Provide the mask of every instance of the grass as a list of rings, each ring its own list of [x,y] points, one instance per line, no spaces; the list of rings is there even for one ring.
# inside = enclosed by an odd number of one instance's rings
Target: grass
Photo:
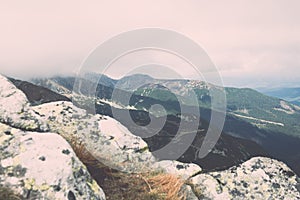
[[[84,144],[81,140],[77,139],[74,137],[70,138],[67,139],[67,140],[70,144],[77,156],[85,165],[98,165],[99,163],[99,162],[86,148]]]
[[[118,171],[110,168],[104,165],[97,160],[92,155],[85,147],[83,143],[73,138],[74,139],[69,140],[71,146],[78,157],[87,167],[91,175],[101,187],[105,193],[107,200],[132,200],[130,199],[139,200],[185,200],[185,194],[180,190],[185,182],[178,177],[170,174],[161,173],[163,172],[137,174],[131,174]]]
[[[22,199],[21,196],[18,195],[14,193],[15,192],[10,189],[6,187],[0,186],[0,199],[3,200],[20,200]]]
[[[181,200],[185,199],[185,194],[181,192],[181,189],[184,183],[184,181],[174,175],[161,173],[162,174],[156,174],[158,175],[148,177],[148,186],[150,190],[150,193],[154,194],[163,195],[162,198],[168,200]]]
[[[180,190],[184,182],[176,176],[168,174],[160,173],[156,174],[152,173],[140,174],[130,174],[122,172],[107,168],[108,169],[102,168],[98,169],[97,167],[87,165],[90,172],[93,177],[105,192],[107,200],[132,200],[130,199],[138,200],[184,200],[185,196]]]
[[[105,193],[107,200],[132,200],[130,199],[138,200],[185,200],[185,194],[181,190],[184,183],[179,177],[161,172],[155,172],[139,174],[131,174],[118,171],[110,168],[104,165],[95,158],[86,148],[83,142],[74,137],[65,138],[73,149],[77,156],[86,166],[91,175],[102,189]],[[15,194],[11,189],[0,185],[0,200],[19,200],[24,199],[19,195]]]

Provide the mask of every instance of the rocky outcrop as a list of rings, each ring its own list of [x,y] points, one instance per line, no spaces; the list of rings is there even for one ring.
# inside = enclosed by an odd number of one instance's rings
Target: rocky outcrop
[[[39,114],[33,110],[25,94],[14,86],[7,78],[0,75],[0,187],[7,187],[11,189],[16,193],[21,195],[25,199],[66,199],[70,200],[77,199],[95,199],[104,200],[105,196],[102,190],[92,178],[84,165],[77,157],[68,142],[62,137],[55,133],[45,132],[50,130],[46,120]]]
[[[139,137],[135,136],[128,131],[128,129],[112,118],[105,116],[88,114],[85,110],[77,108],[71,102],[53,102],[33,107],[33,109],[47,121],[51,131],[61,134],[62,136],[70,141],[75,139],[83,143],[90,153],[102,163],[117,170],[128,172],[144,172],[148,169],[149,171],[155,159],[150,152],[146,143]]]
[[[1,123],[0,128],[0,185],[10,188],[25,199],[66,199],[70,200],[79,199],[92,199],[105,200],[105,196],[102,190],[91,177],[86,168],[76,156],[69,144],[60,136],[54,133],[46,133],[28,132],[13,128]]]
[[[40,116],[35,113],[31,108],[28,100],[23,92],[19,90],[5,77],[0,75],[0,122],[7,124],[11,126],[26,130],[39,131],[44,132],[48,130],[47,124],[42,120]]]
[[[195,176],[191,180],[191,184],[193,185],[193,189],[200,199],[300,199],[299,186],[299,179],[292,170],[283,163],[273,159],[261,157],[255,157],[245,162],[237,167],[233,167],[225,171],[206,173]]]

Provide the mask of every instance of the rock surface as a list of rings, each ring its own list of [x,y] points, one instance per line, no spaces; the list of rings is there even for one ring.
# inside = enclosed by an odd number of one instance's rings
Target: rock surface
[[[68,142],[56,133],[49,133],[49,128],[46,120],[41,115],[34,111],[24,93],[18,89],[5,77],[0,75],[0,185],[12,189],[16,194],[20,194],[25,199],[66,199],[70,200],[77,199],[94,199],[105,200],[105,196],[102,190],[92,178],[84,165],[77,157]]]
[[[299,186],[299,178],[283,163],[273,159],[261,157],[255,157],[245,162],[237,167],[233,167],[224,171],[207,173],[198,175],[192,178],[191,182],[195,191],[200,199],[300,199]]]
[[[0,185],[8,187],[12,189],[17,193],[28,199],[66,199],[70,200],[77,199],[90,199],[105,200],[105,196],[102,190],[91,177],[86,168],[76,156],[71,147],[62,137],[54,133],[47,133],[27,132],[7,126],[1,123],[0,126]]]
[[[130,172],[144,172],[148,169],[149,171],[155,159],[150,152],[146,143],[139,137],[135,136],[127,130],[128,129],[112,118],[100,115],[93,115],[89,114],[84,110],[76,107],[70,102],[60,101],[62,102],[56,102],[48,103],[33,107],[34,111],[40,114],[48,124],[52,132],[56,132],[60,134],[65,138],[69,138],[69,140],[75,139],[83,142],[92,155],[105,165],[121,171]]]
[[[178,161],[167,160],[163,160],[156,163],[155,162],[154,168],[160,168],[166,173],[172,174],[180,177],[184,180],[186,180],[195,175],[201,172],[201,167],[195,164],[190,163],[190,164],[178,162]]]
[[[7,124],[11,126],[20,128],[26,130],[41,131],[45,131],[49,130],[45,122],[41,120],[40,116],[35,113],[31,108],[29,102],[26,97],[24,93],[18,89],[4,76],[0,75],[0,122]]]

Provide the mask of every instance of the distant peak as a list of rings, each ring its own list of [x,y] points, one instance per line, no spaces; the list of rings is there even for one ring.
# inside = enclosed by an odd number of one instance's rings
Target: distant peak
[[[134,74],[126,76],[125,76],[121,79],[126,78],[141,78],[154,79],[154,78],[146,74]]]

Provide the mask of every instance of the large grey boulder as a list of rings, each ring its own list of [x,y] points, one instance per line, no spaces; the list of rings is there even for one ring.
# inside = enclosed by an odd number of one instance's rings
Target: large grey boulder
[[[91,177],[86,168],[77,157],[68,143],[60,136],[54,133],[47,133],[27,132],[13,128],[4,124],[0,123],[0,185],[8,187],[25,198],[32,199],[47,199],[51,200],[56,199],[65,199],[69,200],[82,199],[86,199],[105,200],[105,196],[102,190]]]
[[[233,167],[227,170],[202,174],[196,176],[191,179],[191,183],[193,184],[193,189],[200,199],[253,199],[300,199],[299,186],[299,180],[292,170],[283,163],[273,159],[261,157],[254,157],[237,167]]]
[[[61,101],[59,102],[55,102],[43,104],[38,106],[32,107],[47,123],[51,131],[58,133],[71,142],[73,140],[78,140],[78,142],[83,143],[93,156],[106,166],[122,171],[129,172],[144,172],[151,169],[155,160],[154,156],[151,154],[145,141],[141,138],[132,134],[129,130],[117,121],[115,119],[97,114],[95,115],[88,114],[86,111],[75,106],[70,102]]]
[[[24,93],[18,89],[4,76],[0,75],[0,122],[7,124],[11,126],[20,128],[24,130],[43,131],[47,131],[48,129],[46,123],[42,120],[40,116],[35,113],[31,108],[29,102],[26,97]]]

